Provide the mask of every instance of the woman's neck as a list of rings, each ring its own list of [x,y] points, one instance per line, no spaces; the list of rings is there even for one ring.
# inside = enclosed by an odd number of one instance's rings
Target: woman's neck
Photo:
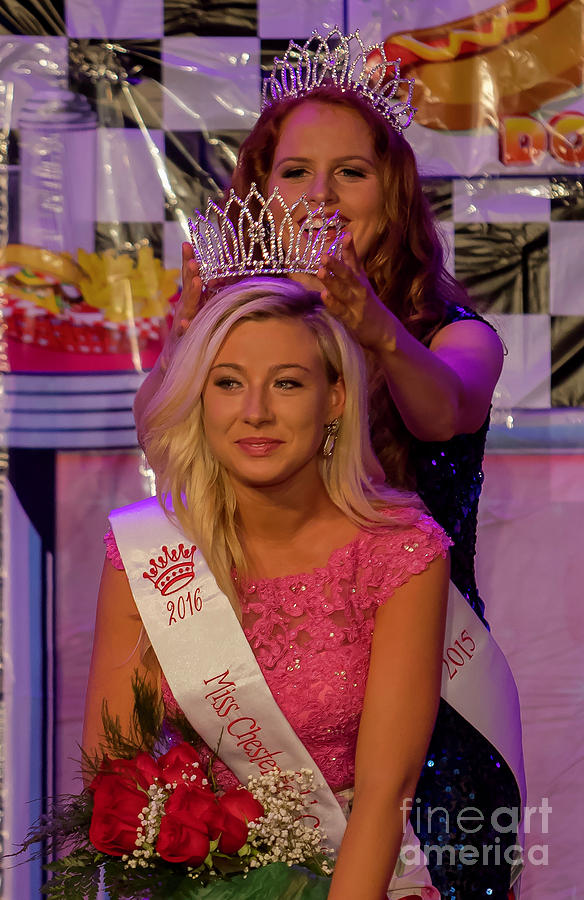
[[[254,577],[276,577],[298,571],[306,571],[326,565],[332,551],[353,539],[360,529],[332,502],[319,476],[318,482],[310,485],[279,485],[260,489],[238,484],[236,491],[238,510],[238,530],[249,573]]]
[[[300,528],[310,520],[326,515],[337,508],[332,502],[320,478],[316,479],[304,479],[305,483],[299,483],[299,478],[292,484],[288,483],[259,488],[242,484],[234,485],[237,499],[237,510],[239,529],[241,536],[252,540],[263,539],[276,543],[285,542],[297,534]]]

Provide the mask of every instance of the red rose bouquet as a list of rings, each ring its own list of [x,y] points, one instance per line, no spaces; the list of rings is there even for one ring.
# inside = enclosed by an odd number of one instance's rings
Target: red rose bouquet
[[[185,722],[173,722],[174,745],[160,753],[161,710],[154,709],[155,699],[143,683],[135,682],[136,707],[131,740],[123,738],[118,724],[104,714],[104,731],[111,754],[92,762],[89,785],[79,797],[67,798],[30,836],[26,846],[48,839],[55,854],[69,851],[48,866],[54,875],[43,890],[52,899],[95,898],[101,886],[112,900],[131,898],[204,900],[273,900],[284,895],[291,900],[324,900],[329,892],[331,867],[320,830],[303,824],[304,800],[312,785],[312,774],[307,770],[297,773],[276,770],[249,780],[248,789],[241,786],[219,791],[213,775],[213,759],[206,770],[194,745],[196,737]],[[177,743],[177,725],[191,738]],[[145,723],[159,732],[156,741],[145,729]]]

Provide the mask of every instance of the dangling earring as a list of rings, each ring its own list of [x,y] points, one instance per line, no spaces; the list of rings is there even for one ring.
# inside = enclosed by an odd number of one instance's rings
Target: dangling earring
[[[324,426],[326,434],[322,450],[323,456],[326,458],[330,458],[333,453],[337,437],[340,427],[340,418],[336,418]]]

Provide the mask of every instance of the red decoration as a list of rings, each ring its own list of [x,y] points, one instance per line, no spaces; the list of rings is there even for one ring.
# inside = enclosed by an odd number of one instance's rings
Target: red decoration
[[[192,581],[195,576],[193,558],[196,548],[195,544],[188,547],[181,543],[177,547],[169,548],[165,545],[161,547],[160,554],[155,558],[149,559],[150,569],[143,573],[143,578],[152,581],[157,590],[164,596],[175,593]]]

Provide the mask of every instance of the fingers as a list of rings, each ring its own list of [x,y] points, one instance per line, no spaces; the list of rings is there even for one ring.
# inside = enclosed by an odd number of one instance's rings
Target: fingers
[[[182,283],[185,284],[189,276],[198,275],[199,273],[199,265],[197,261],[194,257],[194,253],[192,245],[188,242],[183,242],[181,246],[182,264]]]
[[[364,272],[355,250],[352,234],[348,232],[342,236],[342,260],[326,253],[321,257],[321,267],[318,276],[325,286],[338,293],[340,287],[357,286],[363,283]],[[334,286],[331,277],[335,280]]]
[[[323,265],[328,266],[329,261],[333,260],[338,263],[347,267],[356,275],[360,275],[364,271],[362,267],[361,262],[357,255],[355,248],[352,233],[347,231],[341,236],[341,244],[342,252],[340,260],[327,253],[323,254],[321,259]]]
[[[335,276],[335,274],[327,269],[321,268],[318,272],[318,277],[323,287],[323,291],[327,294],[330,299],[337,301],[347,297],[348,292],[346,284],[343,284],[343,276]]]
[[[199,304],[202,287],[201,280],[199,276],[200,269],[198,261],[194,258],[193,247],[187,242],[183,242],[182,247],[182,285],[181,298],[180,302],[185,305],[187,312],[195,314]]]
[[[319,271],[318,276],[320,279],[322,271],[324,277],[330,276],[347,281],[348,280],[355,280],[355,274],[345,263],[327,255],[326,255],[321,258],[321,267]]]
[[[199,276],[194,276],[189,279],[184,286],[177,304],[175,316],[177,336],[182,336],[201,307],[202,291],[202,282]]]
[[[322,264],[317,274],[323,286],[321,293],[321,298],[325,306],[335,317],[339,319],[359,338],[359,330],[362,325],[368,296],[368,282],[364,282],[359,270],[355,271],[350,262],[359,264],[355,254],[351,236],[349,235],[347,246],[352,257],[346,258],[341,261],[327,255],[323,256],[321,260]]]
[[[324,304],[330,313],[336,317],[342,320],[344,319],[347,313],[347,305],[338,301],[327,289],[323,289],[320,293],[320,296]]]
[[[362,272],[362,267],[361,260],[358,258],[355,247],[352,234],[351,232],[346,232],[343,236],[341,241],[342,247],[342,258],[346,265],[356,273]]]
[[[188,261],[194,258],[193,248],[190,242],[183,242],[181,246],[182,258],[183,268],[188,262]]]
[[[190,261],[193,260],[193,250],[191,244],[188,242],[183,242],[181,246],[182,265],[181,266],[181,280],[183,287],[187,279],[187,268]]]
[[[199,274],[199,265],[197,261],[194,257],[194,252],[192,246],[189,242],[183,242],[181,246],[182,264],[182,280],[183,290],[188,281]]]
[[[189,327],[191,323],[192,319],[183,318],[178,320],[176,327],[174,330],[174,334],[177,339],[181,338],[185,334]]]
[[[346,303],[352,302],[357,299],[361,299],[365,289],[361,281],[355,273],[343,263],[331,258],[323,258],[323,264],[317,274],[323,286],[331,296]]]
[[[199,276],[199,265],[194,256],[192,245],[188,242],[183,242],[181,247],[182,261],[182,290],[176,306],[172,329],[173,338],[180,338],[186,331],[201,305],[202,289],[202,282]]]

